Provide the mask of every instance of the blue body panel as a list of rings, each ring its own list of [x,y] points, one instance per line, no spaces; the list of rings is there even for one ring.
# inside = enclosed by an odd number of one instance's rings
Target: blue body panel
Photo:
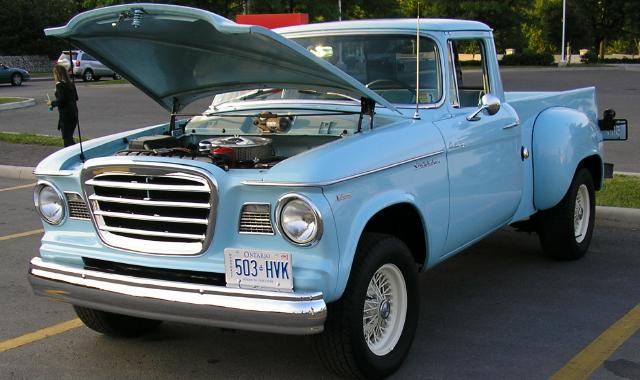
[[[536,209],[540,210],[549,209],[558,203],[564,196],[568,189],[579,163],[584,159],[591,156],[600,156],[602,149],[602,135],[597,126],[583,113],[573,109],[562,107],[554,107],[541,112],[536,121],[533,132],[533,164],[535,169],[533,202]]]

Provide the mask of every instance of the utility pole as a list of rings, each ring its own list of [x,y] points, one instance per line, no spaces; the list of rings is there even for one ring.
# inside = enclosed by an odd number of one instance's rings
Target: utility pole
[[[566,66],[565,44],[565,40],[566,20],[566,0],[563,0],[562,24],[562,41],[561,56],[561,60],[560,65],[564,66],[565,64]]]
[[[341,0],[338,0],[338,20],[341,21],[342,19],[342,11]]]

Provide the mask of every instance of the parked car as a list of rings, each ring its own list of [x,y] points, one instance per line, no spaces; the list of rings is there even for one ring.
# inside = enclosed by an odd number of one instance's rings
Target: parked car
[[[377,379],[395,372],[409,351],[419,318],[418,275],[458,253],[498,229],[515,223],[539,233],[542,250],[557,260],[579,260],[589,250],[595,219],[595,192],[602,187],[604,174],[603,139],[623,139],[628,126],[610,113],[598,121],[594,87],[560,92],[504,92],[490,27],[474,21],[421,19],[416,42],[416,20],[368,20],[304,25],[274,30],[237,24],[207,11],[172,5],[128,4],[93,10],[76,16],[67,26],[45,30],[46,35],[68,40],[107,62],[170,113],[168,123],[98,138],[57,152],[37,165],[34,199],[45,229],[39,256],[32,259],[29,278],[35,293],[71,303],[80,319],[91,329],[112,336],[134,336],[151,330],[164,320],[276,333],[314,335],[318,360],[340,375]],[[211,107],[193,118],[178,113],[195,99],[214,95]],[[461,64],[471,47],[481,66]]]
[[[23,82],[31,79],[30,75],[28,71],[20,68],[9,67],[3,64],[0,64],[0,83],[9,83],[13,86],[21,86]]]
[[[71,53],[71,62],[69,59],[69,51],[63,51],[58,60],[58,64],[63,65],[69,72],[85,81],[100,80],[100,78],[106,76],[114,79],[118,79],[121,77],[115,72],[87,53],[82,51],[72,50]],[[70,69],[71,65],[74,69]]]

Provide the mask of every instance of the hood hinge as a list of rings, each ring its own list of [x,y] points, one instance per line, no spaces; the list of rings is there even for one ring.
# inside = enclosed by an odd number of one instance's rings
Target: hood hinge
[[[365,97],[361,97],[361,110],[360,110],[357,133],[361,132],[362,121],[364,115],[369,115],[369,124],[370,130],[373,129],[373,123],[375,112],[375,101],[369,98]]]

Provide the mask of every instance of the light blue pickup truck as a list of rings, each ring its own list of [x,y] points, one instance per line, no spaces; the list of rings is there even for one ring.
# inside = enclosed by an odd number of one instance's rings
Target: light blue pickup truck
[[[503,92],[491,29],[479,22],[439,19],[355,21],[297,26],[274,30],[238,24],[203,10],[169,5],[129,4],[93,10],[76,16],[64,27],[47,29],[45,34],[66,40],[112,68],[170,112],[167,123],[96,139],[58,151],[37,165],[34,201],[46,227],[39,255],[30,261],[29,277],[35,293],[71,303],[86,326],[107,335],[128,336],[148,332],[164,320],[277,333],[314,335],[319,360],[339,375],[373,378],[386,376],[398,368],[409,351],[419,317],[418,275],[501,228],[512,224],[539,233],[542,250],[555,259],[576,260],[587,252],[593,233],[596,190],[601,188],[605,172],[602,154],[603,139],[626,139],[627,125],[610,111],[599,121],[593,87],[563,92]],[[185,106],[202,97],[212,97],[211,106],[198,116],[181,113]]]

